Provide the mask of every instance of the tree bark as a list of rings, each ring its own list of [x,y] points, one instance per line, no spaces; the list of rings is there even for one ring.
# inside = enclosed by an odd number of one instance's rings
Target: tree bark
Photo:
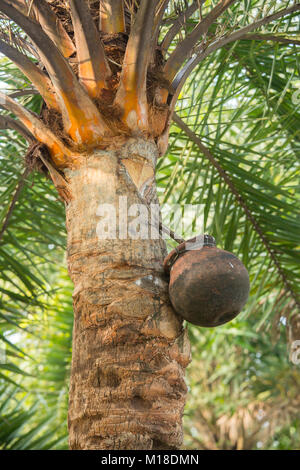
[[[143,191],[137,189],[138,181],[144,183],[144,169],[155,168],[157,149],[153,143],[138,139],[131,139],[118,150],[97,151],[90,155],[79,168],[67,172],[72,198],[67,207],[68,248],[67,252],[69,272],[75,288],[73,296],[74,304],[73,354],[70,387],[69,418],[70,449],[138,450],[163,449],[177,449],[182,443],[182,416],[187,389],[184,379],[184,370],[190,359],[189,342],[181,320],[171,308],[168,296],[168,281],[163,274],[162,263],[166,253],[164,240],[136,239],[117,235],[116,239],[100,239],[97,229],[101,217],[97,216],[100,204],[112,204],[116,210],[118,227],[119,218],[125,215],[119,208],[119,197],[127,197],[127,205],[141,204]]]

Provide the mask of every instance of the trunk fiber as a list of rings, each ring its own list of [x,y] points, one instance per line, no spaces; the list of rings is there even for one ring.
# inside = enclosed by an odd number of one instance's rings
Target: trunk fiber
[[[190,359],[189,343],[181,320],[171,308],[168,296],[168,282],[163,273],[162,264],[166,251],[164,240],[134,239],[116,234],[116,239],[100,239],[97,227],[100,220],[99,205],[109,204],[116,210],[118,230],[119,217],[124,217],[124,210],[118,211],[120,197],[127,197],[127,205],[142,203],[141,194],[151,193],[151,188],[144,183],[144,173],[148,175],[150,167],[155,168],[157,149],[154,144],[140,139],[130,139],[121,149],[109,151],[95,151],[77,170],[67,170],[66,175],[69,181],[72,198],[67,206],[68,256],[69,273],[74,284],[74,310],[73,353],[70,388],[69,417],[70,449],[136,450],[165,449],[177,449],[182,443],[182,416],[186,394],[184,371]]]

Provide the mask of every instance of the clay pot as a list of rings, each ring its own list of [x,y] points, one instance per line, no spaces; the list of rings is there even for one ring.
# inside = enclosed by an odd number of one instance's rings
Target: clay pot
[[[246,303],[249,293],[249,278],[247,270],[239,259],[231,253],[217,248],[213,237],[206,235],[202,235],[181,244],[168,254],[164,262],[165,271],[170,274],[169,293],[171,302],[176,312],[187,321],[198,326],[213,327],[224,324],[236,317]]]

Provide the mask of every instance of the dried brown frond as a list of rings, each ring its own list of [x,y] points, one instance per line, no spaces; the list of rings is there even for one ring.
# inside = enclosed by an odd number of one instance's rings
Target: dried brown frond
[[[45,175],[49,178],[49,173],[47,168],[42,161],[40,157],[42,155],[49,159],[49,153],[46,146],[41,143],[36,142],[29,146],[26,153],[24,157],[25,165],[30,171],[37,171]]]
[[[106,55],[113,73],[117,73],[120,72],[123,62],[126,48],[128,40],[128,35],[123,33],[113,34],[108,34],[100,33],[101,37],[104,47]]]
[[[51,1],[47,1],[47,2],[52,8],[57,16],[57,17],[62,23],[67,32],[69,33],[71,38],[73,39],[73,27],[71,19],[70,11],[68,3],[62,0],[55,0]]]

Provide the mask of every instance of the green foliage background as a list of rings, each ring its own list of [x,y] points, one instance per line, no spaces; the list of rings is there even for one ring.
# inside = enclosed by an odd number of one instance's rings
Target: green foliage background
[[[207,160],[195,142],[175,123],[172,128],[168,153],[158,164],[157,182],[161,202],[171,204],[198,204],[198,211],[195,218],[189,222],[185,235],[208,232],[215,236],[218,246],[233,252],[243,261],[250,273],[251,293],[246,307],[236,320],[214,330],[188,326],[194,359],[188,369],[189,396],[184,418],[186,449],[300,449],[299,387],[300,383],[299,365],[290,362],[288,336],[290,319],[299,313],[300,274],[299,167],[300,108],[299,47],[264,41],[244,40],[217,52],[203,62],[191,75],[180,97],[177,108],[177,114],[210,151],[213,159]],[[12,131],[0,131],[0,348],[0,449],[67,449],[67,409],[72,329],[72,286],[66,271],[64,209],[50,180],[36,171],[27,176],[5,232],[1,230],[24,170],[23,156],[26,152],[26,142]],[[30,85],[19,71],[5,58],[0,58],[0,79],[7,92],[30,89]],[[277,32],[299,33],[299,17],[278,23]],[[40,97],[29,95],[18,99],[29,108],[38,112],[41,106]],[[246,13],[249,1],[241,2]]]

